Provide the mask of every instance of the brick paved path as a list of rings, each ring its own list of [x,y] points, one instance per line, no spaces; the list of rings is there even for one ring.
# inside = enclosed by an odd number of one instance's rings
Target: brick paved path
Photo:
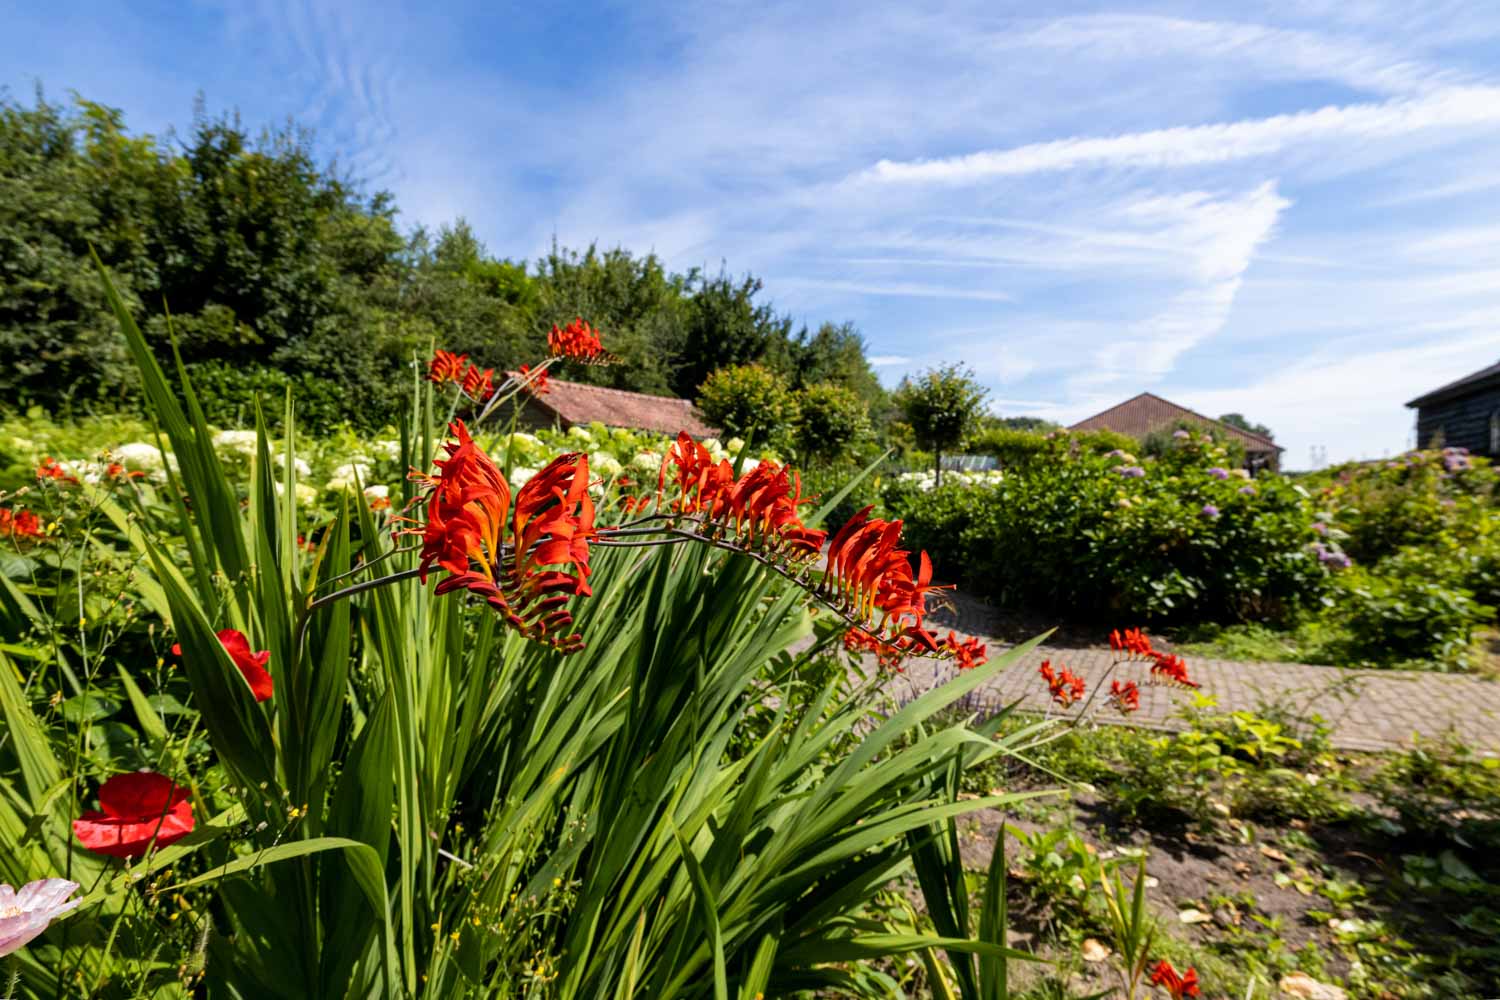
[[[1332,745],[1348,750],[1386,750],[1408,745],[1415,733],[1433,739],[1451,731],[1476,750],[1500,755],[1500,682],[1467,676],[1425,672],[1350,669],[1282,663],[1256,663],[1186,657],[1192,677],[1202,684],[1201,692],[1215,696],[1220,710],[1259,710],[1270,704],[1288,708],[1302,718],[1317,714],[1330,724]],[[1021,698],[1024,709],[1048,710],[1047,688],[1036,671],[1043,658],[1068,667],[1088,680],[1091,694],[1102,677],[1137,680],[1141,692],[1140,709],[1124,721],[1100,696],[1089,708],[1090,717],[1101,722],[1121,722],[1167,729],[1186,728],[1173,714],[1192,701],[1193,692],[1146,684],[1149,669],[1142,663],[1122,663],[1109,673],[1114,655],[1108,648],[1039,647],[971,696],[970,707],[995,709]],[[907,663],[904,673],[890,680],[889,693],[904,700],[951,677],[954,669],[945,663],[924,660]],[[989,644],[991,656],[997,656],[1009,645],[984,634],[985,614],[979,603],[960,597],[957,620]]]

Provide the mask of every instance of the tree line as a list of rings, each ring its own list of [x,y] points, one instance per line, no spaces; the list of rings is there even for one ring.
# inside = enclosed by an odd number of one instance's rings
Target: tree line
[[[553,247],[536,262],[493,256],[462,219],[436,229],[399,227],[395,200],[315,158],[312,134],[294,124],[251,132],[235,114],[209,115],[200,103],[188,130],[159,137],[130,133],[121,111],[79,97],[69,104],[52,103],[39,92],[29,105],[0,92],[0,348],[11,362],[0,370],[0,404],[72,414],[137,406],[135,379],[90,261],[91,248],[111,270],[155,348],[168,359],[173,341],[220,423],[245,418],[255,392],[273,396],[294,385],[304,421],[317,428],[341,423],[378,428],[396,417],[412,362],[435,346],[469,354],[480,366],[507,369],[542,356],[550,326],[581,315],[604,331],[620,365],[568,372],[568,377],[624,389],[694,398],[712,373],[726,367],[758,363],[794,390],[835,385],[881,422],[890,404],[867,360],[860,333],[848,322],[801,327],[766,300],[760,279],[719,270],[670,271],[657,256],[623,249]]]

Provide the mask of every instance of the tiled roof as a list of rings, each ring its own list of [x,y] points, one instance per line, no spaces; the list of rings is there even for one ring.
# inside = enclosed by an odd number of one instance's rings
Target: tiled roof
[[[1425,394],[1406,403],[1406,407],[1418,407],[1435,403],[1454,396],[1462,395],[1467,390],[1484,388],[1489,382],[1500,384],[1500,362],[1496,363]]]
[[[549,378],[545,394],[532,398],[532,403],[554,415],[567,425],[585,425],[596,421],[609,426],[652,431],[673,435],[683,430],[698,438],[718,435],[718,430],[708,425],[689,400],[649,395]]]
[[[1209,425],[1243,442],[1249,452],[1284,451],[1269,437],[1235,427],[1210,418],[1150,393],[1142,393],[1113,407],[1073,425],[1068,429],[1077,431],[1098,430],[1110,430],[1140,439],[1153,431],[1168,427],[1181,419]]]

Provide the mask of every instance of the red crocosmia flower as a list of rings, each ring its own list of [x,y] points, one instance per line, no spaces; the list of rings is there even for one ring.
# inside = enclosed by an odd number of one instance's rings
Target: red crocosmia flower
[[[1165,988],[1171,1000],[1182,1000],[1200,995],[1200,989],[1195,968],[1190,967],[1180,975],[1167,960],[1160,960],[1150,974],[1150,981],[1153,986],[1160,986]]]
[[[1080,677],[1061,665],[1055,671],[1049,661],[1044,660],[1040,666],[1039,673],[1047,684],[1052,698],[1060,706],[1065,709],[1083,698],[1086,690],[1086,682]]]
[[[216,635],[233,662],[247,682],[256,701],[261,703],[273,697],[273,679],[266,669],[270,655],[269,651],[251,652],[248,638],[241,632],[234,629],[219,630]],[[174,644],[170,649],[175,656],[182,657],[181,644]]]
[[[931,564],[925,553],[920,555],[918,572],[913,574],[908,551],[899,547],[901,521],[888,522],[868,517],[872,508],[868,507],[855,515],[830,541],[822,592],[857,616],[877,623],[875,631],[907,635],[922,648],[936,653],[937,642],[920,628],[925,614],[925,593],[931,589]]]
[[[127,479],[144,478],[145,472],[139,470],[128,471],[122,464],[111,462],[106,466],[106,474],[108,478],[117,480],[122,478]]]
[[[859,628],[850,628],[844,633],[843,642],[846,650],[857,656],[867,653],[875,653],[880,669],[902,671],[904,662],[909,656],[937,652],[944,647],[929,633],[924,630],[914,628],[892,638],[882,638]]]
[[[954,632],[950,631],[947,637],[942,643],[943,647],[953,655],[956,666],[961,670],[979,666],[987,662],[987,647],[976,638],[972,637],[962,641]]]
[[[457,440],[446,443],[448,458],[438,461],[436,475],[414,477],[430,487],[422,500],[428,507],[419,566],[423,582],[435,565],[451,574],[436,587],[437,594],[463,589],[483,598],[522,634],[572,652],[583,647],[582,636],[564,634],[574,619],[563,606],[573,596],[589,596],[589,541],[595,534],[593,503],[589,495],[587,457],[577,453],[560,456],[530,479],[515,496],[513,512],[509,485],[491,459],[475,444],[461,420],[450,426]]]
[[[166,847],[194,830],[195,821],[186,791],[163,775],[152,772],[134,772],[116,775],[105,781],[99,790],[100,811],[85,811],[72,824],[75,835],[84,847],[96,853],[123,858],[140,858],[153,847]]]
[[[13,511],[7,508],[0,508],[0,538],[22,539],[43,537],[45,533],[41,520],[35,513],[25,510]]]
[[[1162,653],[1155,653],[1150,671],[1153,682],[1162,683],[1196,689],[1201,686],[1189,678],[1186,663],[1178,656]]]
[[[1113,680],[1108,696],[1110,701],[1121,714],[1128,714],[1139,709],[1139,690],[1137,685],[1133,680],[1122,683],[1118,680]]]
[[[1112,631],[1110,635],[1110,645],[1113,650],[1126,653],[1128,658],[1148,658],[1154,654],[1149,638],[1138,628],[1121,631],[1117,630]]]
[[[552,355],[591,364],[606,364],[618,360],[604,350],[597,331],[579,317],[564,327],[552,326],[548,339],[549,350]]]
[[[669,504],[670,509],[679,513],[706,514],[711,518],[721,517],[727,508],[727,493],[734,484],[733,466],[726,460],[714,461],[707,449],[685,432],[680,433],[663,460],[658,479],[658,497],[665,501],[670,471],[676,494]]]
[[[77,485],[79,481],[67,472],[63,466],[50,456],[45,456],[36,471],[37,479],[50,479],[61,482]]]
[[[543,368],[537,371],[535,375],[531,375],[532,369],[524,364],[519,367],[519,379],[524,382],[526,391],[538,396],[547,394],[550,390],[548,384],[549,373],[547,369]]]
[[[437,350],[429,366],[428,379],[440,385],[450,382],[459,382],[463,375],[467,355],[457,354],[442,350]]]
[[[461,383],[461,389],[470,398],[480,402],[487,400],[494,393],[492,368],[481,370],[470,364],[462,374]]]

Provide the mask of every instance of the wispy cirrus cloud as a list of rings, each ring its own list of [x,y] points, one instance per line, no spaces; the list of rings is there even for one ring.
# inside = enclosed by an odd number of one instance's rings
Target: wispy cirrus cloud
[[[1500,126],[1500,86],[1451,87],[1423,97],[1320,109],[1220,124],[1181,126],[1102,138],[1077,137],[943,158],[906,161],[882,160],[849,178],[854,183],[913,184],[971,184],[994,178],[1094,167],[1122,169],[1169,169],[1211,165],[1277,154],[1296,146],[1342,140],[1371,141],[1474,126]]]

